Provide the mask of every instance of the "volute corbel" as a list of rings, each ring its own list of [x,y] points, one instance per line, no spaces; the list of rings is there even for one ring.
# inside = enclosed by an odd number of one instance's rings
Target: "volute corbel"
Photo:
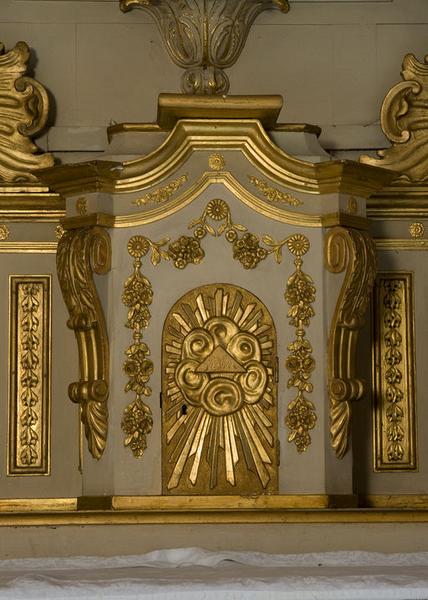
[[[328,231],[325,243],[325,260],[327,269],[332,273],[345,273],[344,279],[334,313],[330,329],[328,347],[328,382],[330,405],[330,428],[331,444],[338,458],[343,458],[349,447],[351,416],[351,403],[361,398],[364,391],[364,383],[356,374],[356,351],[359,332],[364,324],[368,305],[376,274],[376,258],[374,241],[366,231],[336,227]]]
[[[74,331],[78,345],[80,378],[69,386],[69,398],[81,406],[81,419],[84,425],[89,450],[94,458],[100,459],[105,449],[108,427],[108,413],[107,400],[109,392],[109,345],[104,314],[92,274],[105,274],[111,269],[111,243],[109,234],[105,228],[97,226],[65,230],[58,244],[57,259],[57,267],[58,277],[63,296],[70,315],[66,325]]]

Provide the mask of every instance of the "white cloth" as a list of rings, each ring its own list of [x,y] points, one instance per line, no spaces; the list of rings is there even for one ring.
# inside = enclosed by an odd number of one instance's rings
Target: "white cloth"
[[[16,559],[0,561],[0,599],[38,599],[43,598],[91,600],[98,598],[135,600],[384,600],[428,600],[428,553],[390,554],[359,552],[339,552],[314,554],[286,555],[227,551],[215,552],[197,548],[185,548],[155,551],[144,555],[105,558],[91,557],[29,559]]]

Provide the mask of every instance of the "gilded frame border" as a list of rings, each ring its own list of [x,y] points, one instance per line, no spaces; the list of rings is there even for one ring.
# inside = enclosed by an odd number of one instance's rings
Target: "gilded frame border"
[[[8,386],[8,428],[7,451],[7,476],[31,476],[38,475],[49,476],[51,469],[51,371],[52,341],[52,275],[9,275],[9,350],[8,365],[9,369]],[[18,322],[19,310],[17,303],[19,285],[28,283],[41,284],[43,300],[41,318],[42,324],[40,336],[41,340],[37,360],[39,360],[41,380],[39,387],[40,393],[37,404],[38,411],[37,418],[41,421],[39,429],[40,439],[38,446],[40,458],[37,464],[24,466],[18,464],[17,458],[20,445],[18,438],[18,417],[19,405],[18,394],[21,386],[18,381],[19,339],[20,327]]]

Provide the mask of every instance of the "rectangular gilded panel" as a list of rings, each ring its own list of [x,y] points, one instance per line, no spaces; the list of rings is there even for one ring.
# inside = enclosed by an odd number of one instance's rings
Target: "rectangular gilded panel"
[[[43,276],[10,276],[9,284],[10,300],[9,351],[9,428],[8,451],[8,475],[47,475],[50,471],[50,409],[51,351],[51,275]]]
[[[415,390],[414,386],[415,376],[413,285],[413,272],[382,272],[377,275],[374,293],[372,366],[374,407],[375,411],[374,426],[374,471],[392,471],[415,470],[417,466]]]

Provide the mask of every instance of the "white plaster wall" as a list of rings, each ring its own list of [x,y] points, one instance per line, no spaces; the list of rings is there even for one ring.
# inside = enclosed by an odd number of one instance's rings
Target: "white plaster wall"
[[[291,10],[287,15],[275,10],[263,13],[256,21],[240,59],[230,71],[231,94],[280,93],[286,98],[281,121],[311,122],[323,126],[322,144],[327,148],[336,151],[377,148],[385,144],[378,122],[379,108],[385,92],[400,79],[400,65],[405,52],[414,52],[421,60],[428,51],[428,8],[426,0],[363,0],[357,1],[291,0]],[[137,10],[124,14],[119,11],[118,0],[0,0],[0,38],[9,49],[20,39],[26,40],[34,50],[36,75],[49,89],[55,100],[50,133],[39,140],[42,146],[56,152],[65,161],[89,157],[92,152],[103,150],[106,144],[104,128],[112,121],[149,121],[155,119],[157,95],[161,92],[179,92],[181,71],[168,57],[150,14]]]

